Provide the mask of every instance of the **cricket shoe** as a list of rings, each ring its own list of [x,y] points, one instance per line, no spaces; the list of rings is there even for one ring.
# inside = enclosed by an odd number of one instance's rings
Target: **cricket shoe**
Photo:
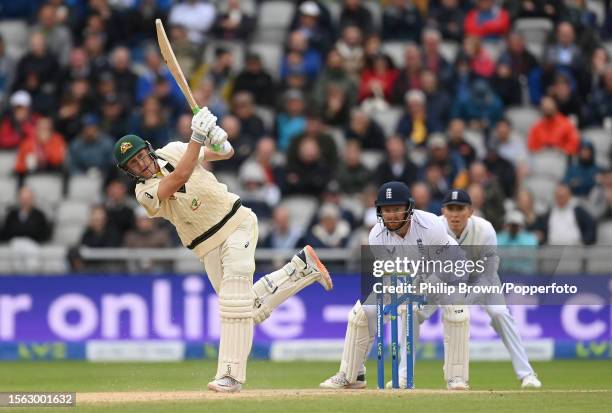
[[[400,379],[399,382],[399,388],[402,389],[406,389],[407,387],[407,381],[405,380]],[[392,381],[388,381],[385,386],[386,389],[392,389],[393,387]]]
[[[541,388],[542,384],[535,373],[532,373],[522,378],[521,383],[521,388],[524,389],[537,389]]]
[[[233,378],[228,376],[226,376],[216,379],[208,383],[208,389],[217,392],[227,393],[231,393],[240,392],[242,385],[238,381]]]
[[[447,389],[450,390],[469,390],[469,383],[462,378],[457,376],[456,377],[452,377],[447,383]]]
[[[302,250],[295,255],[293,260],[299,272],[304,276],[311,276],[316,278],[316,281],[320,283],[327,292],[333,288],[333,283],[328,271],[324,265],[320,260],[314,250],[310,245],[306,245]]]
[[[358,375],[356,381],[353,383],[349,383],[344,372],[338,372],[338,373],[321,383],[320,384],[320,388],[329,389],[363,389],[367,387],[367,383],[365,379],[365,374]]]

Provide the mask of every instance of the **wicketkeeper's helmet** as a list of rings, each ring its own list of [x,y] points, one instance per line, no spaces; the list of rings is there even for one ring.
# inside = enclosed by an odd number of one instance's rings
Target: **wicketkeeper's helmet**
[[[408,221],[409,221],[413,213],[414,205],[414,201],[411,196],[410,189],[405,183],[397,181],[390,181],[380,186],[375,204],[377,216],[380,222],[381,222],[389,229],[383,218],[382,211],[382,206],[406,205],[405,217],[401,222],[401,226]]]

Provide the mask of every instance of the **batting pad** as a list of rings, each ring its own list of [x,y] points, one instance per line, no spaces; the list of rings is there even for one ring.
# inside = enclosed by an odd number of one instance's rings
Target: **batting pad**
[[[444,372],[445,380],[447,381],[454,377],[458,377],[463,378],[466,382],[469,381],[469,310],[467,306],[461,305],[449,305],[447,306],[441,306],[443,313],[444,341]]]
[[[226,276],[222,279],[219,297],[219,307],[221,324],[218,365],[216,379],[229,376],[241,383],[245,383],[247,359],[251,349],[253,338],[253,303],[252,282],[250,277],[240,276]]]
[[[298,269],[305,268],[306,264],[295,255],[291,261],[278,270],[262,277],[253,286],[253,292],[255,296],[255,300],[253,314],[254,323],[258,324],[266,320],[271,314],[273,310],[286,300],[314,282],[319,275],[315,271],[307,275]]]
[[[358,300],[355,305],[349,313],[347,329],[345,339],[343,352],[340,369],[340,372],[344,372],[349,383],[355,383],[359,372],[362,368],[369,348],[371,339],[369,331],[367,316],[360,302]]]

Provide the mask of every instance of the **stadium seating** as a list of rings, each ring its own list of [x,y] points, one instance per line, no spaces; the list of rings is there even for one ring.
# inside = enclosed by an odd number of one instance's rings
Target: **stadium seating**
[[[66,257],[67,253],[67,247],[50,245],[48,246],[42,246],[40,252],[40,256],[42,263],[42,272],[46,274],[65,274],[69,269]]]
[[[588,9],[592,11],[596,14],[597,18],[597,24],[602,24],[605,18],[606,13],[605,8],[605,6],[603,0],[587,0],[587,5]]]
[[[35,195],[36,203],[43,209],[56,206],[62,198],[63,194],[63,186],[62,177],[58,174],[38,174],[28,176],[25,181],[25,185],[31,188]]]
[[[505,115],[510,121],[512,123],[513,129],[526,139],[529,132],[534,123],[540,119],[540,114],[538,110],[532,107],[510,107],[505,111]]]
[[[382,25],[382,16],[383,12],[380,5],[379,1],[373,1],[369,0],[363,2],[363,5],[368,8],[372,16],[373,25],[375,30],[379,30]]]
[[[552,149],[548,150],[543,150],[531,155],[531,173],[535,176],[551,178],[558,181],[562,179],[565,175],[567,164],[567,155],[560,151]]]
[[[384,153],[380,151],[372,150],[363,150],[362,153],[361,160],[364,165],[367,168],[371,170],[375,170],[378,165],[384,157]]]
[[[486,150],[485,139],[484,135],[479,130],[469,129],[465,131],[464,138],[469,144],[473,146],[476,153],[478,157],[482,159],[486,154]]]
[[[495,61],[497,61],[499,57],[505,48],[504,43],[503,41],[493,40],[495,41],[486,41],[482,42],[482,46],[488,53],[491,58]]]
[[[328,132],[334,140],[337,149],[339,154],[343,154],[346,144],[346,140],[343,129],[338,128],[328,128]]]
[[[260,106],[257,106],[255,110],[257,115],[260,117],[264,124],[266,130],[269,131],[275,130],[274,129],[275,114],[272,109]]]
[[[583,130],[582,137],[592,143],[595,149],[596,163],[599,166],[603,168],[610,168],[610,157],[612,149],[612,131],[601,128],[592,128],[592,129]]]
[[[259,12],[257,26],[254,36],[256,41],[282,44],[285,39],[286,30],[290,23],[294,12],[294,5],[290,2],[284,1],[270,0],[262,2]]]
[[[27,23],[25,21],[17,20],[6,20],[4,21],[0,21],[0,33],[6,46],[7,53],[14,58],[20,58],[26,51],[28,46],[29,36]]]
[[[282,44],[280,43],[256,42],[249,45],[249,50],[258,54],[261,58],[262,63],[264,67],[274,79],[278,80],[280,76],[280,66],[283,55]]]
[[[315,198],[310,196],[296,195],[284,197],[280,205],[288,210],[290,217],[290,223],[297,228],[307,228],[316,212],[318,207],[319,201]]]
[[[546,212],[552,203],[555,188],[557,184],[556,180],[549,177],[541,176],[531,176],[526,178],[523,184],[534,196],[535,203],[534,208],[538,214]]]
[[[102,178],[98,175],[94,176],[86,175],[77,175],[69,178],[68,185],[68,199],[82,201],[86,201],[90,203],[96,203],[100,201],[102,192]]]
[[[90,210],[90,204],[83,201],[67,200],[60,203],[57,209],[55,224],[56,226],[73,225],[79,225],[84,228],[89,218]]]
[[[387,137],[392,136],[395,132],[398,123],[403,113],[403,109],[396,107],[390,107],[383,111],[374,111],[371,115],[372,119],[373,119],[381,126]]]
[[[599,224],[598,228],[597,237],[597,244],[602,245],[608,246],[612,246],[612,221],[607,221]],[[608,270],[609,273],[609,267]]]
[[[382,45],[382,51],[388,55],[392,60],[396,67],[404,67],[404,54],[406,43],[404,42],[384,42]]]
[[[14,151],[0,151],[0,178],[11,175],[13,172],[15,164],[16,152]]]
[[[73,224],[67,225],[56,226],[54,232],[51,244],[56,245],[70,247],[76,245],[80,240],[84,230],[84,226],[77,224]]]
[[[459,46],[456,42],[444,41],[440,43],[440,53],[448,62],[452,64],[455,60],[456,57],[459,50]]]
[[[17,190],[17,182],[16,178],[7,176],[0,178],[0,193],[3,195],[0,198],[0,205],[9,205],[14,204],[16,200]]]
[[[514,29],[518,32],[522,34],[527,44],[533,44],[544,45],[549,35],[553,30],[553,24],[549,19],[541,18],[522,18],[515,21],[514,25]]]

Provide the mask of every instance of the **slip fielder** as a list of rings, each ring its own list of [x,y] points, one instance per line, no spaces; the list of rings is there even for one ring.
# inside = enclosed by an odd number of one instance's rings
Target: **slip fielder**
[[[469,283],[475,285],[479,284],[490,285],[500,283],[497,271],[499,262],[495,249],[497,245],[496,233],[491,223],[483,218],[474,216],[469,195],[464,190],[451,190],[446,194],[442,204],[443,215],[439,217],[447,233],[459,246],[466,247],[467,259],[474,261],[487,258],[488,265],[492,266],[485,271],[492,278],[470,278]],[[481,304],[491,319],[491,325],[502,340],[510,354],[514,370],[524,389],[541,387],[541,383],[530,364],[521,339],[513,319],[505,303],[503,296],[496,294],[468,294],[466,301],[469,307]],[[417,312],[417,317],[419,325],[432,316],[439,307],[435,305],[426,305]],[[400,377],[405,377],[407,366],[406,360],[401,358],[399,370]],[[399,322],[400,337],[404,337],[403,331],[405,322]],[[405,339],[400,342],[402,350],[400,354],[405,354]]]
[[[415,210],[409,189],[405,183],[393,181],[383,184],[379,189],[375,205],[377,210],[378,222],[372,229],[369,235],[369,246],[415,246],[419,244],[430,246],[448,246],[457,245],[456,241],[448,235],[444,226],[437,216],[425,211]],[[343,352],[339,372],[321,383],[319,387],[331,389],[361,389],[366,387],[365,370],[364,363],[373,343],[376,332],[376,306],[363,304],[358,300],[349,313]],[[449,390],[463,390],[468,388],[469,372],[469,311],[466,305],[443,305],[444,343],[444,377]],[[405,357],[403,357],[403,372],[400,367],[400,387],[406,387],[406,368]],[[405,354],[406,334],[401,334],[400,341],[403,345],[402,355]],[[418,323],[415,322],[415,334],[418,334]]]
[[[253,284],[255,266],[254,255],[258,237],[257,218],[251,210],[241,205],[239,197],[228,191],[226,185],[218,182],[214,175],[203,167],[202,161],[220,161],[233,157],[233,149],[227,139],[227,133],[216,124],[216,117],[205,107],[193,116],[191,127],[192,133],[189,143],[173,142],[155,151],[148,142],[135,135],[126,135],[116,142],[114,152],[117,166],[138,181],[135,191],[137,200],[145,209],[150,217],[162,217],[170,221],[176,228],[183,245],[191,250],[200,258],[213,287],[219,297],[219,309],[221,324],[218,365],[215,377],[208,385],[209,389],[219,392],[238,392],[246,380],[247,359],[252,345],[254,324],[263,322],[279,304],[316,280],[327,290],[332,289],[332,280],[310,245],[305,247],[280,269],[261,278],[257,283]],[[218,152],[212,151],[213,147],[222,149]]]
[[[491,248],[497,246],[497,235],[491,223],[485,219],[474,215],[470,197],[464,190],[450,190],[444,199],[441,219],[445,226],[449,235],[455,239],[460,246],[467,246],[466,250],[475,256],[469,258],[476,260],[486,257]],[[508,309],[502,295],[496,294],[488,294],[484,295],[470,294],[467,302],[472,305],[481,305],[490,317],[492,327],[501,338],[511,357],[512,364],[517,377],[521,382],[521,388],[541,388],[541,383],[530,364],[520,336],[513,318]],[[498,258],[492,272],[494,284],[500,284],[497,268],[499,261]],[[422,313],[427,313],[427,307]]]

